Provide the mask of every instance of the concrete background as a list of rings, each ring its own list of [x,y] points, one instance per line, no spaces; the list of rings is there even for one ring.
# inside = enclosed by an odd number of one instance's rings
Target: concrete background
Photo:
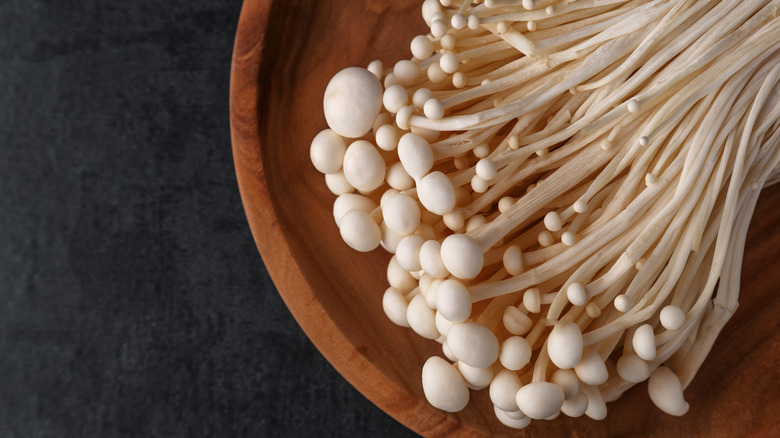
[[[377,409],[339,376],[305,338],[278,296],[250,236],[235,181],[229,138],[228,89],[232,44],[241,2],[192,0],[126,2],[7,0],[0,3],[0,87],[4,102],[0,109],[0,400],[0,437],[412,436],[411,432]]]

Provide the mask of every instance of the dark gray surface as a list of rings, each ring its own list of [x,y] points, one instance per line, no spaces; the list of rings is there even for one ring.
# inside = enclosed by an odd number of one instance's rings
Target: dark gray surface
[[[412,434],[373,406],[339,376],[305,338],[276,293],[252,241],[238,195],[229,143],[228,88],[231,49],[240,7],[240,1],[73,1],[7,0],[0,3],[0,85],[5,100],[0,111],[0,295],[0,437],[235,436],[396,436]]]

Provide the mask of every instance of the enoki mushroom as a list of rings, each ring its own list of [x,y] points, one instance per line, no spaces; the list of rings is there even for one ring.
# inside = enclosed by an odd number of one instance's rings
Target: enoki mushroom
[[[645,379],[651,400],[664,412],[682,416],[689,408],[682,395],[737,305],[740,270],[747,226],[761,188],[777,178],[780,156],[780,1],[696,0],[522,0],[424,0],[421,13],[431,32],[411,39],[411,58],[386,69],[379,60],[365,68],[349,67],[334,76],[324,93],[324,111],[328,126],[311,143],[311,160],[335,195],[334,218],[347,245],[368,252],[380,246],[394,254],[386,272],[389,285],[381,301],[386,315],[395,323],[442,344],[443,357],[432,357],[422,366],[422,388],[432,406],[456,412],[468,405],[470,390],[488,389],[498,420],[513,428],[525,428],[532,419],[553,419],[560,414],[604,419],[606,404]]]

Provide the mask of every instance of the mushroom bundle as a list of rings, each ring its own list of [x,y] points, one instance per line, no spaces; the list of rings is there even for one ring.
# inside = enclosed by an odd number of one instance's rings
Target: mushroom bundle
[[[358,252],[382,247],[394,255],[387,268],[387,287],[380,302],[390,320],[442,345],[442,353],[422,365],[422,388],[430,404],[453,413],[466,407],[471,390],[488,390],[497,418],[509,427],[524,428],[534,419],[551,419],[560,415],[605,418],[607,403],[644,380],[653,403],[667,414],[682,415],[689,409],[682,392],[693,379],[719,333],[736,308],[745,235],[761,188],[773,181],[780,162],[780,1],[704,0],[424,0],[421,13],[431,32],[411,39],[411,57],[388,67],[376,60],[365,68],[349,67],[336,74],[325,89],[323,107],[328,126],[311,141],[311,160],[336,198],[332,211],[343,240]]]

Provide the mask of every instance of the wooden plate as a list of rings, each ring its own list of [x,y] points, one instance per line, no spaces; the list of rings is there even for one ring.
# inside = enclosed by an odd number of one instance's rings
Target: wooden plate
[[[638,385],[609,407],[608,419],[598,422],[585,418],[535,422],[522,433],[506,428],[496,421],[486,391],[472,392],[472,403],[459,414],[447,414],[429,406],[421,392],[420,368],[428,356],[441,353],[439,346],[389,322],[382,312],[381,299],[386,283],[384,272],[389,256],[380,250],[365,255],[351,250],[341,241],[330,211],[334,199],[309,161],[309,144],[314,135],[326,126],[321,105],[322,93],[331,76],[346,66],[364,66],[377,57],[389,65],[409,55],[408,43],[414,35],[426,31],[420,15],[420,0],[377,1],[373,0],[245,0],[234,47],[230,96],[231,128],[235,166],[246,214],[260,253],[278,289],[295,318],[320,351],[347,380],[383,410],[419,434],[430,436],[476,436],[524,434],[531,436],[705,436],[709,437],[780,436],[780,293],[780,267],[777,263],[780,245],[780,187],[765,189],[754,217],[744,261],[741,306],[722,333],[711,354],[685,394],[692,407],[687,415],[678,419],[661,413],[650,401],[644,384]]]

